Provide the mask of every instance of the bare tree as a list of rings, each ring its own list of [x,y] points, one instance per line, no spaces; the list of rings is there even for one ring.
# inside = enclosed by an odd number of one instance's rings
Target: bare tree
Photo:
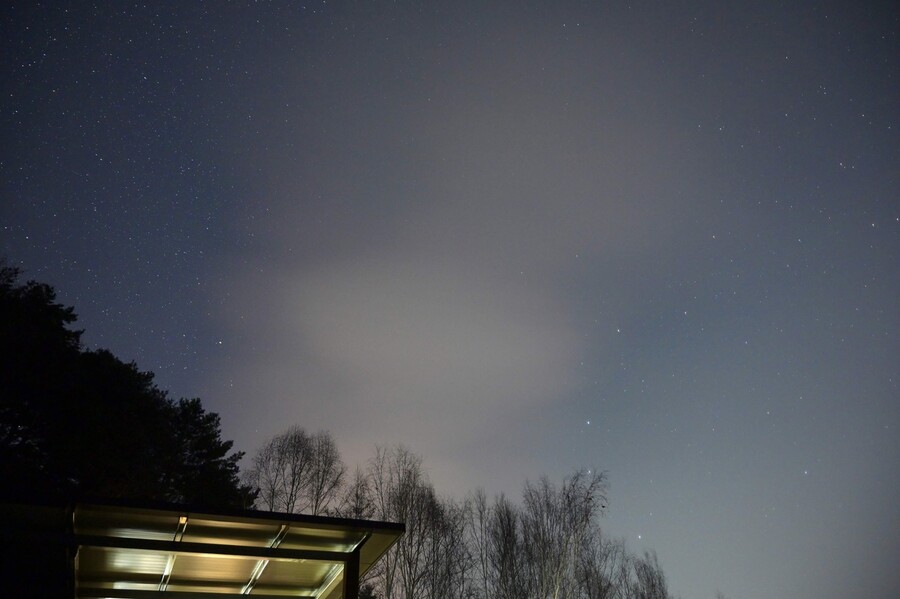
[[[521,512],[505,496],[501,495],[496,499],[490,515],[488,530],[489,539],[488,550],[489,571],[486,597],[502,599],[514,599],[533,596],[530,581],[526,576],[528,555],[524,543]]]
[[[256,454],[248,478],[259,490],[258,500],[264,509],[291,513],[299,513],[306,507],[303,492],[310,466],[309,436],[302,428],[295,426],[269,440]]]
[[[258,502],[263,509],[292,513],[322,513],[328,508],[340,489],[345,469],[335,444],[330,435],[322,431],[310,436],[300,426],[295,426],[269,440],[255,455],[247,478],[259,491]]]
[[[310,512],[314,515],[325,513],[330,507],[341,487],[346,470],[334,441],[328,432],[320,431],[309,438],[310,464],[309,480],[306,487]]]
[[[252,488],[257,490],[256,507],[272,511],[276,510],[278,504],[282,473],[281,469],[276,463],[274,443],[269,442],[258,450],[252,459],[250,468],[242,473],[243,482]]]
[[[421,513],[428,500],[433,497],[433,492],[424,477],[421,466],[421,458],[402,446],[390,448],[377,447],[375,455],[369,462],[369,477],[375,509],[375,517],[382,520],[404,522],[406,527],[406,533],[378,562],[376,579],[380,593],[386,599],[413,598],[424,574],[423,548],[424,538],[422,532],[423,520]]]
[[[421,468],[417,465],[415,470],[409,470],[400,473],[399,484],[392,493],[393,508],[399,520],[406,523],[406,532],[396,546],[398,551],[400,580],[402,587],[402,596],[408,599],[417,599],[423,595],[426,574],[428,566],[427,546],[429,538],[429,521],[428,514],[436,501],[433,488],[423,477]]]
[[[344,487],[343,492],[336,509],[337,514],[342,517],[358,519],[370,519],[374,517],[376,509],[372,495],[371,486],[367,474],[357,466],[352,476]]]
[[[369,465],[367,481],[375,509],[375,518],[404,522],[407,531],[376,566],[377,574],[373,579],[377,591],[386,599],[469,599],[471,595],[470,573],[472,564],[469,547],[466,541],[466,506],[449,499],[439,499],[421,466],[421,459],[403,446],[391,448],[379,447]]]
[[[574,596],[577,588],[575,566],[579,560],[579,553],[584,546],[584,541],[597,517],[606,509],[606,478],[604,474],[581,470],[577,472],[563,482],[559,490],[544,477],[535,486],[527,482],[523,494],[522,524],[526,559],[526,575],[534,597],[541,599],[562,599]]]
[[[623,540],[606,538],[598,523],[606,508],[606,475],[581,469],[556,486],[546,478],[525,484],[521,504],[514,503],[501,494],[490,503],[483,490],[478,490],[461,503],[449,498],[439,498],[424,471],[421,458],[404,447],[378,448],[365,470],[357,468],[345,486],[346,470],[331,436],[323,432],[312,435],[295,426],[267,442],[255,456],[247,480],[259,489],[258,501],[265,509],[290,512],[335,513],[345,517],[403,522],[407,531],[367,574],[364,583],[367,596],[383,599],[670,599],[665,576],[654,553],[630,555]]]
[[[643,557],[635,556],[631,559],[634,578],[630,585],[629,599],[670,599],[665,576],[658,562],[656,553],[652,551],[648,552],[645,551]]]
[[[599,526],[595,526],[591,534],[587,536],[576,567],[576,573],[579,589],[579,596],[585,599],[613,599],[621,596],[629,580],[630,560],[623,540],[606,538]]]
[[[489,598],[490,563],[489,528],[493,511],[489,504],[484,489],[478,488],[466,501],[466,538],[473,561],[472,579],[475,595],[481,599]]]
[[[426,560],[427,566],[425,596],[431,599],[465,599],[471,596],[471,586],[469,577],[473,562],[465,534],[466,524],[466,506],[449,499],[435,499],[429,505],[424,515],[426,524],[423,530],[427,536],[426,551]]]

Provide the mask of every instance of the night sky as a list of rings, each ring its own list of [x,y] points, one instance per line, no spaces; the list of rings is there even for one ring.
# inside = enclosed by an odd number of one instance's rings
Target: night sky
[[[819,598],[900,596],[900,342],[900,12],[893,2],[661,2],[454,2],[316,2],[4,3],[1,9],[0,253],[29,277],[57,286],[60,301],[76,307],[85,342],[156,373],[157,383],[176,397],[197,396],[222,418],[223,434],[248,453],[292,424],[333,433],[348,464],[364,463],[376,444],[403,443],[422,456],[438,492],[460,498],[478,486],[518,498],[525,479],[560,479],[578,467],[607,470],[611,483],[607,529],[637,550],[655,548],[674,592],[689,598]]]

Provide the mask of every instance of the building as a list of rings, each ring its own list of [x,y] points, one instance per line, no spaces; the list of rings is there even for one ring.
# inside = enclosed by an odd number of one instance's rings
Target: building
[[[134,599],[225,599],[245,596],[275,598],[288,596],[312,599],[358,599],[360,579],[404,533],[404,524],[255,511],[213,511],[168,504],[116,503],[78,503],[66,506],[0,505],[3,585],[16,591],[11,596]]]

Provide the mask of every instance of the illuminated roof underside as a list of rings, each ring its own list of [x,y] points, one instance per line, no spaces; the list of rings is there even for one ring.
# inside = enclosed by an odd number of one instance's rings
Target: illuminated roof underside
[[[73,522],[77,552],[75,562],[76,597],[133,599],[166,597],[208,599],[249,595],[255,597],[304,597],[318,599],[339,599],[344,597],[344,576],[355,577],[357,581],[403,533],[403,525],[355,520],[343,520],[257,512],[238,515],[218,515],[171,510],[87,505],[75,508]]]

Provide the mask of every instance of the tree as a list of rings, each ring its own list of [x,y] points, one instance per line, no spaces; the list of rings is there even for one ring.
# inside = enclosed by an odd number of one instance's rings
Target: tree
[[[320,432],[310,436],[302,427],[294,426],[266,442],[253,458],[252,467],[248,475],[248,482],[258,490],[258,502],[263,509],[292,513],[322,514],[328,511],[338,496],[344,478],[345,468],[333,439],[327,432]]]
[[[398,597],[413,598],[424,574],[422,555],[424,540],[422,533],[423,519],[420,514],[426,502],[427,486],[421,466],[421,458],[402,446],[390,448],[378,447],[374,456],[369,463],[369,474],[376,510],[375,514],[378,519],[405,523],[406,531],[403,536],[379,562],[376,577],[382,595],[387,599]]]
[[[656,553],[652,551],[645,551],[642,557],[636,556],[632,557],[632,566],[634,574],[634,578],[630,585],[629,599],[671,599],[668,591],[666,578],[663,571],[658,562]]]
[[[15,268],[0,265],[0,353],[4,357],[0,363],[0,466],[6,494],[21,493],[48,493],[58,484],[53,472],[48,471],[47,438],[46,427],[48,404],[65,392],[64,378],[68,378],[79,353],[81,332],[69,329],[76,319],[73,308],[57,304],[55,292],[50,286],[32,281],[22,285],[16,284],[21,272]]]
[[[204,411],[199,400],[172,401],[153,382],[153,373],[140,371],[134,363],[126,364],[105,350],[87,351],[80,344],[81,332],[69,328],[77,321],[74,309],[57,303],[54,288],[32,281],[18,285],[19,270],[0,266],[0,366],[0,471],[4,480],[2,498],[64,500],[84,496],[190,502],[211,507],[245,507],[253,497],[237,480],[237,464],[243,454],[230,452],[231,441],[221,441],[218,415]]]
[[[307,482],[308,473],[310,469],[309,451],[309,437],[303,428],[295,426],[276,436],[263,445],[254,457],[248,479],[258,490],[258,502],[263,509],[288,513],[298,513],[306,508],[303,492],[303,487]]]
[[[526,577],[528,553],[525,551],[521,515],[516,506],[502,494],[495,501],[489,520],[488,530],[489,590],[485,597],[496,597],[500,599],[514,599],[518,597],[530,596],[530,580]]]
[[[432,500],[428,503],[424,513],[425,525],[423,529],[426,536],[425,554],[427,566],[425,580],[425,591],[422,596],[433,599],[462,599],[472,596],[471,573],[474,564],[470,548],[466,542],[465,530],[466,526],[466,506],[448,498],[440,499],[431,494]]]
[[[360,515],[405,523],[406,532],[368,573],[366,582],[374,596],[390,599],[669,599],[664,575],[654,553],[647,553],[640,557],[628,553],[624,540],[605,537],[599,523],[607,504],[607,475],[580,469],[557,485],[544,478],[524,485],[521,505],[500,494],[490,503],[482,489],[472,494],[463,503],[437,496],[423,468],[421,458],[403,446],[378,447],[365,472],[357,469],[344,491],[338,513],[352,517]]]
[[[468,507],[449,498],[438,498],[421,465],[421,458],[402,446],[389,448],[379,447],[370,462],[366,478],[368,491],[375,508],[374,516],[379,519],[404,522],[406,532],[377,564],[371,580],[379,594],[387,599],[460,599],[473,597],[472,572],[473,561],[466,535]]]
[[[333,439],[329,433],[321,431],[311,437],[309,447],[311,454],[311,468],[308,489],[310,512],[314,515],[326,513],[335,501],[343,483],[346,469]]]
[[[373,585],[369,584],[361,583],[359,590],[359,599],[379,599],[379,595],[377,594]]]
[[[586,599],[611,599],[621,596],[621,591],[626,588],[629,580],[631,562],[623,540],[606,538],[599,526],[595,526],[586,538],[576,566],[576,574],[580,595]]]
[[[216,503],[233,507],[250,508],[255,496],[250,487],[241,485],[239,481],[239,464],[244,452],[232,452],[233,442],[221,440],[220,418],[217,414],[205,411],[199,398],[192,398],[170,403],[173,436],[183,441],[174,445],[175,451],[170,457],[168,472],[171,476],[170,489],[171,500],[190,504],[209,505]]]
[[[371,519],[376,512],[368,477],[364,471],[357,467],[353,475],[344,488],[336,512],[341,517],[357,519]]]
[[[489,545],[490,541],[489,534],[490,523],[493,513],[485,492],[482,488],[478,488],[466,501],[466,529],[467,541],[473,561],[473,587],[478,597],[483,598],[494,595],[489,592],[491,578],[490,573],[489,559],[491,554]]]
[[[581,470],[565,480],[559,490],[544,477],[536,484],[526,483],[523,495],[522,527],[526,560],[526,577],[535,597],[556,599],[573,596],[577,587],[575,567],[579,560],[581,551],[595,521],[606,507],[606,479],[604,473],[592,473]]]

